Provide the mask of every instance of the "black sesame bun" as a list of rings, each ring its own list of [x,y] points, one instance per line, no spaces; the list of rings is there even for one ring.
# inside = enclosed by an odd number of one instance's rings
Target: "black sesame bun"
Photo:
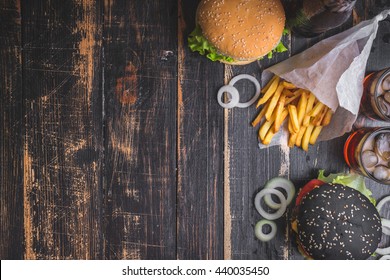
[[[297,242],[303,252],[313,259],[367,259],[374,253],[377,248],[381,238],[382,232],[380,216],[375,206],[363,195],[358,191],[349,187],[338,184],[330,184],[324,183],[313,188],[301,198],[295,210],[296,220],[295,229],[297,232]]]
[[[282,36],[285,24],[285,12],[280,0],[231,0],[227,1],[223,0],[203,0],[198,4],[196,20],[202,31],[203,36],[207,39],[207,41],[217,49],[219,53],[230,57],[235,60],[231,62],[223,61],[224,63],[241,65],[250,63],[262,57],[274,49],[278,44]]]

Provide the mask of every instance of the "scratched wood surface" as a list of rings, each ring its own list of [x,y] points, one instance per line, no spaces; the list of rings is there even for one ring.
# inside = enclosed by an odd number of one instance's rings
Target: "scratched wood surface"
[[[254,238],[253,227],[260,218],[253,206],[253,198],[267,180],[275,176],[286,176],[299,186],[316,176],[317,170],[323,168],[330,172],[348,171],[341,154],[346,136],[315,145],[306,153],[299,149],[270,148],[259,150],[257,146],[257,130],[248,125],[256,114],[255,108],[222,110],[216,102],[217,89],[239,73],[251,74],[259,79],[264,69],[305,49],[324,38],[341,31],[390,7],[387,0],[358,1],[353,17],[343,27],[311,40],[288,36],[283,38],[290,52],[244,66],[229,66],[211,62],[188,49],[186,38],[195,26],[195,11],[199,0],[135,1],[113,0],[30,1],[20,0],[0,0],[0,124],[0,259],[300,259],[289,225],[289,213],[278,221],[278,237],[265,245]],[[367,72],[390,66],[390,20],[381,23],[367,66]],[[390,194],[390,188],[366,180],[377,199]],[[249,94],[253,89],[252,84],[240,82],[236,85]],[[390,207],[383,214],[389,215]]]
[[[105,181],[107,208],[105,215],[107,222],[105,229],[106,240],[105,257],[111,259],[176,259],[176,193],[177,188],[176,167],[176,109],[177,87],[177,17],[177,1],[105,1],[104,61],[105,119],[106,126],[105,131]]]
[[[23,258],[24,250],[23,242],[24,238],[23,209],[23,146],[23,100],[22,83],[21,24],[21,19],[20,2],[11,0],[0,2],[1,25],[0,32],[0,194],[0,259],[18,259]]]

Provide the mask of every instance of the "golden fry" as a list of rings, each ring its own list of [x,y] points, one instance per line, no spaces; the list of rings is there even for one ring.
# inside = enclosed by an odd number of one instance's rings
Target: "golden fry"
[[[268,132],[275,121],[275,115],[272,115],[271,119],[266,121],[261,127],[259,131],[259,138],[263,141],[266,136],[267,132]],[[286,109],[284,109],[282,113],[282,117],[283,119],[286,118],[287,114],[288,114]]]
[[[267,109],[269,105],[269,103],[268,103],[266,104],[265,104],[257,116],[252,122],[251,125],[254,127],[258,125],[261,121],[261,120],[264,116]]]
[[[308,151],[308,148],[311,135],[314,128],[314,126],[310,124],[306,129],[304,135],[302,139],[302,149],[306,151]]]
[[[276,116],[274,124],[274,128],[275,134],[279,130],[281,125],[286,118],[288,114],[288,110],[285,109],[284,108],[280,114],[280,119]],[[275,125],[278,120],[279,124]]]
[[[263,141],[268,131],[272,125],[274,121],[274,119],[272,119],[269,121],[264,122],[264,124],[260,127],[259,132],[259,138]]]
[[[333,114],[332,110],[329,108],[326,113],[323,119],[321,124],[322,126],[326,126],[329,125],[330,122],[332,118]]]
[[[313,93],[310,92],[306,108],[306,113],[304,117],[302,125],[307,126],[310,124],[311,117],[309,116],[309,112],[313,109],[314,103],[316,99]]]
[[[321,111],[325,105],[323,103],[319,102],[317,102],[317,103],[314,107],[308,114],[309,116],[314,117],[321,112]]]
[[[320,133],[323,127],[321,126],[316,126],[313,130],[309,140],[309,143],[313,145],[315,144]]]
[[[303,122],[304,116],[305,118],[307,104],[308,102],[307,96],[305,92],[303,92],[299,100],[297,110],[299,124],[301,125]]]
[[[297,135],[297,133],[291,133],[289,138],[288,145],[289,147],[293,147],[296,141]]]
[[[261,105],[268,101],[269,98],[274,94],[278,87],[280,79],[281,78],[277,77],[275,79],[270,86],[263,96],[263,97],[258,100],[256,107],[257,108]]]
[[[292,105],[288,105],[288,109],[291,122],[293,131],[296,132],[298,132],[300,126],[298,118],[296,106]]]
[[[302,125],[307,127],[310,123],[310,121],[311,117],[309,115],[305,115],[304,119],[303,120]]]
[[[325,106],[324,106],[320,113],[316,115],[312,121],[312,123],[314,126],[318,126],[321,125],[323,119],[327,111],[327,107]]]
[[[296,146],[300,147],[302,143],[302,139],[307,127],[301,126],[299,132],[298,131],[295,143]]]
[[[265,117],[267,120],[270,120],[274,110],[280,97],[283,90],[283,85],[281,84],[280,83],[277,89],[270,102],[269,107],[268,107],[266,112]]]
[[[295,95],[295,92],[293,92],[288,89],[284,88],[282,93],[287,97],[291,97]]]
[[[293,127],[292,126],[292,122],[290,117],[288,120],[288,130],[290,133],[291,134],[295,133]]]
[[[316,99],[316,98],[313,93],[309,92],[309,96],[306,109],[306,114],[308,114],[312,109],[314,105],[314,103]]]
[[[264,94],[269,88],[273,82],[277,77],[275,74],[270,80],[265,86],[265,87],[262,88],[261,93],[262,93]]]
[[[265,137],[262,141],[263,144],[266,145],[270,144],[271,141],[276,132],[275,132],[273,128],[270,128]]]
[[[304,90],[298,90],[294,92],[294,96],[290,97],[286,99],[285,105],[287,105],[291,103],[295,100],[300,97],[303,91]]]
[[[283,94],[279,97],[278,103],[274,111],[275,116],[274,129],[276,133],[279,129],[283,121],[282,118],[282,114],[284,107],[285,99],[285,95]]]
[[[285,81],[283,81],[283,86],[288,89],[296,89],[297,87],[293,84],[289,82]]]

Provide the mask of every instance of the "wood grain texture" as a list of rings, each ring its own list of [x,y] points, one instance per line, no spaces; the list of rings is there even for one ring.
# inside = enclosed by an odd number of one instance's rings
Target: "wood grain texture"
[[[246,109],[242,109],[236,108],[228,111],[228,126],[229,134],[228,136],[229,158],[225,158],[225,162],[229,160],[229,192],[224,195],[230,195],[231,237],[230,243],[231,252],[225,256],[230,256],[231,259],[284,259],[286,253],[284,249],[287,241],[285,239],[286,234],[284,229],[287,227],[286,221],[281,219],[277,222],[279,230],[276,238],[269,242],[261,244],[254,236],[254,227],[256,223],[260,218],[253,205],[254,196],[263,186],[266,181],[275,176],[284,176],[289,177],[289,151],[284,150],[279,147],[274,147],[263,149],[258,149],[257,134],[258,128],[253,128],[250,124],[251,120],[256,116],[257,110],[253,107]],[[242,73],[246,73],[252,75],[260,80],[262,70],[275,63],[266,59],[244,67],[227,67],[226,71],[227,81],[231,77]],[[254,92],[254,86],[248,81],[243,81],[235,85],[242,94],[241,99],[247,101]],[[288,44],[288,37],[285,43]]]
[[[102,6],[96,1],[91,0],[86,1],[76,0],[63,2],[22,1],[24,51],[23,66],[26,128],[24,150],[24,203],[25,259],[86,259],[103,258],[102,208],[101,151],[102,150],[101,95],[100,49],[102,40],[101,15]]]
[[[374,0],[358,1],[353,15],[346,24],[317,38],[307,39],[289,35],[283,39],[290,51],[246,66],[229,66],[213,62],[188,49],[187,36],[195,26],[195,13],[199,0],[136,1],[118,0],[23,1],[17,0],[0,0],[0,161],[0,259],[300,259],[290,227],[291,208],[282,219],[277,220],[278,228],[277,238],[267,243],[256,240],[253,229],[260,217],[253,205],[254,196],[271,177],[280,176],[290,178],[298,188],[317,175],[319,169],[335,172],[348,171],[341,152],[347,135],[311,146],[307,153],[297,148],[274,147],[258,149],[257,130],[249,125],[258,112],[255,108],[224,110],[217,103],[216,96],[218,89],[236,75],[246,73],[260,79],[263,70],[311,46],[321,40],[390,8],[389,0]],[[381,22],[367,66],[366,72],[390,67],[390,23],[388,19]],[[390,189],[367,179],[367,183],[378,200],[390,194]],[[242,94],[241,101],[249,99],[255,88],[249,81],[239,81],[236,86]],[[386,207],[380,214],[389,218],[390,207]],[[389,237],[382,239],[381,246],[390,244]],[[286,5],[294,0],[282,0]]]
[[[175,221],[176,207],[176,122],[177,78],[177,1],[169,1],[105,1],[105,36],[104,49],[105,61],[104,80],[105,86],[106,154],[105,165],[106,169],[105,184],[107,188],[106,234],[106,259],[176,259],[176,226]]]
[[[22,67],[21,44],[21,26],[20,3],[16,0],[0,1],[1,28],[0,31],[0,194],[0,259],[22,259],[24,251],[23,212],[23,153],[21,149],[23,145],[22,141],[23,129],[23,118]]]
[[[197,1],[179,1],[179,59],[178,96],[177,133],[178,153],[177,228],[177,259],[223,259],[223,150],[224,142],[223,111],[216,101],[216,93],[223,82],[223,65],[219,63],[213,63],[196,53],[190,52],[187,43],[187,36],[195,26],[195,12],[197,5]]]

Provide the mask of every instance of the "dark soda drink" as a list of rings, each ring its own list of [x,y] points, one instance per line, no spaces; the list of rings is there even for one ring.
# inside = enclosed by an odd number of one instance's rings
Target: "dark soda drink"
[[[346,162],[351,169],[382,184],[390,185],[390,127],[384,127],[380,128],[363,128],[356,131],[351,134],[346,141],[344,147],[344,157]]]
[[[380,71],[371,73],[372,74],[367,75],[364,81],[364,90],[362,99],[361,104],[361,112],[371,119],[378,120],[390,121],[390,68],[387,68]]]

